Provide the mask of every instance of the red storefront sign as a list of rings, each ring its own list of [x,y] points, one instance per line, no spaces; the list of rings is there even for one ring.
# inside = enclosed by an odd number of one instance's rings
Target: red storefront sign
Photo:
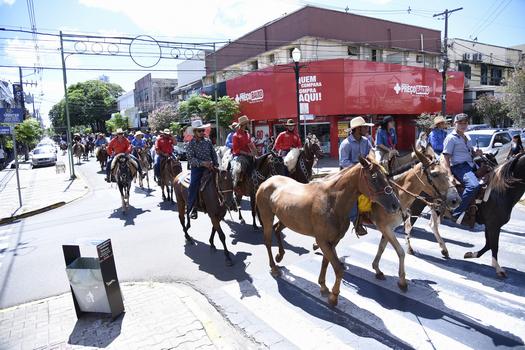
[[[301,113],[319,116],[369,114],[418,115],[424,112],[439,112],[441,108],[441,91],[442,79],[438,70],[432,69],[366,61],[336,59],[323,61],[305,62],[300,71],[300,93]],[[291,64],[271,67],[227,81],[226,86],[227,94],[239,101],[242,113],[255,120],[266,120],[296,118],[296,92],[294,71]],[[451,114],[463,112],[463,97],[464,75],[460,72],[449,72],[447,83],[447,112]]]

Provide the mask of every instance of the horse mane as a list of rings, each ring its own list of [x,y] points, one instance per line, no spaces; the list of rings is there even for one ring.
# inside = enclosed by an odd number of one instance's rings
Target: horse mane
[[[295,168],[297,164],[301,150],[300,148],[292,148],[285,157],[284,159],[284,163],[290,172],[292,172]]]
[[[525,153],[521,153],[516,156],[510,161],[504,163],[496,168],[492,176],[490,183],[492,187],[495,191],[502,192],[507,189],[516,184],[522,182],[522,179],[517,178],[513,176],[514,169],[517,163]]]
[[[392,177],[397,176],[402,174],[406,172],[412,168],[417,164],[418,164],[418,161],[413,161],[411,162],[406,164],[396,169],[391,173],[387,176]]]

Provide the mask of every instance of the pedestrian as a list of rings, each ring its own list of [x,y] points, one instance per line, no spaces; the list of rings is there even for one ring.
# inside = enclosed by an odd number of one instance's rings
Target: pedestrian
[[[436,116],[433,121],[432,129],[429,135],[428,140],[434,151],[439,157],[443,151],[444,141],[447,136],[446,127],[446,119],[442,116]]]
[[[511,148],[507,157],[507,159],[511,158],[511,157],[523,152],[524,152],[524,148],[522,142],[521,137],[518,133],[518,135],[514,135],[512,140],[511,147]]]

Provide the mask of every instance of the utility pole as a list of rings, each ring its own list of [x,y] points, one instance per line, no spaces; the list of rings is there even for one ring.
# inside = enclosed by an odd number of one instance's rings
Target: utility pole
[[[446,9],[443,13],[434,14],[433,17],[443,16],[444,14],[445,20],[444,46],[443,53],[443,62],[442,83],[442,114],[446,119],[446,93],[447,83],[446,76],[447,78],[448,58],[448,16],[454,12],[464,9],[462,7],[451,10]]]
[[[63,81],[64,89],[65,107],[67,127],[67,134],[66,136],[68,147],[70,171],[70,178],[75,179],[76,177],[74,169],[74,161],[72,152],[71,129],[70,122],[68,101],[67,84],[66,66],[65,63],[63,43],[62,31],[60,31],[61,56],[62,61]]]

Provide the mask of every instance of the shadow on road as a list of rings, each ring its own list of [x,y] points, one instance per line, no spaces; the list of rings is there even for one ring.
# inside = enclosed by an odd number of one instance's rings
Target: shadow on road
[[[73,330],[69,337],[68,344],[86,346],[100,348],[105,348],[111,344],[120,334],[125,313],[124,313],[113,321],[110,317],[104,317],[99,314],[85,315],[77,321]]]
[[[334,308],[330,306],[319,294],[319,285],[303,278],[295,275],[284,267],[281,267],[282,277],[276,278],[279,293],[291,304],[315,317],[340,326],[345,328],[357,336],[375,339],[379,342],[391,348],[398,349],[414,349],[411,345],[406,343],[389,332],[380,317],[365,309],[359,307],[340,295],[339,300],[338,307]],[[343,311],[344,309],[353,311],[351,313]],[[316,293],[320,296],[316,297]]]
[[[425,230],[421,228],[414,227],[411,232],[411,238],[414,238],[426,240],[430,242],[436,243],[436,250],[439,247],[432,232]],[[475,246],[473,244],[455,240],[442,235],[442,237],[445,242],[467,248],[471,248]],[[401,234],[403,239],[405,238],[404,232],[401,228],[400,232],[396,230],[396,233]]]
[[[458,339],[464,344],[472,348],[484,348],[496,346],[504,346],[515,347],[524,345],[523,341],[517,336],[507,331],[479,323],[469,316],[460,314],[456,311],[449,309],[436,293],[428,293],[424,301],[425,302],[410,298],[410,289],[407,294],[402,294],[380,286],[360,277],[369,274],[371,279],[375,278],[371,271],[352,265],[350,271],[359,271],[354,275],[345,270],[343,281],[355,287],[359,295],[375,301],[387,310],[396,310],[416,316],[421,325],[438,331],[444,334],[454,334],[454,338]],[[432,291],[431,285],[437,282],[422,280],[412,280],[413,283]]]
[[[132,206],[130,206],[127,211],[126,213],[123,213],[121,208],[115,209],[113,212],[108,218],[116,218],[124,221],[124,226],[133,225],[135,225],[134,219],[135,220],[137,216],[147,212],[150,212],[152,210],[144,210],[141,208],[136,208]]]
[[[232,238],[232,245],[235,245],[240,242],[245,243],[251,245],[264,245],[264,240],[262,228],[258,230],[253,230],[252,226],[247,224],[243,225],[239,223],[231,221],[226,221],[227,225],[229,226],[232,233],[229,238]],[[283,246],[285,250],[293,251],[294,253],[301,255],[311,252],[303,247],[297,247],[290,244],[286,242],[286,235],[282,233],[283,242]],[[272,246],[277,247],[276,237],[273,237],[272,242]]]
[[[252,253],[240,252],[234,253],[230,251],[234,265],[230,267],[225,266],[225,259],[224,252],[221,248],[222,244],[216,242],[217,251],[213,252],[208,244],[194,239],[194,244],[187,243],[184,249],[185,253],[193,262],[199,266],[199,270],[212,275],[217,279],[221,281],[237,281],[239,285],[241,293],[241,298],[253,296],[260,297],[258,291],[252,284],[253,280],[251,276],[246,271],[247,266],[245,262],[246,258]],[[247,281],[251,283],[241,283],[244,281]],[[218,239],[216,234],[216,240]]]
[[[169,211],[178,212],[176,203],[174,201],[173,203],[169,201],[160,199],[161,200],[158,204],[159,209],[165,211]]]

